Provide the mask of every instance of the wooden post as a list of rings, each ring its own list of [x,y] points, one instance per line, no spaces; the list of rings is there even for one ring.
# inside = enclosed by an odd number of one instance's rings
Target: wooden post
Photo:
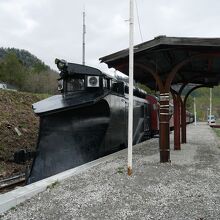
[[[180,137],[180,103],[178,95],[174,95],[175,99],[174,97],[174,150],[181,150]]]
[[[170,160],[170,136],[169,131],[170,133],[169,124],[169,91],[165,91],[167,92],[160,93],[160,124],[159,129],[160,129],[159,133],[160,137],[159,141],[160,147],[160,162],[169,162]]]

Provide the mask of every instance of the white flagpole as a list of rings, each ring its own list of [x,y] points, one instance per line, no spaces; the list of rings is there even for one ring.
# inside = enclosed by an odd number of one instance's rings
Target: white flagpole
[[[130,10],[129,29],[129,105],[128,124],[128,175],[130,176],[132,173],[132,156],[133,138],[133,73],[134,59],[133,46],[134,24],[134,0],[130,0]]]

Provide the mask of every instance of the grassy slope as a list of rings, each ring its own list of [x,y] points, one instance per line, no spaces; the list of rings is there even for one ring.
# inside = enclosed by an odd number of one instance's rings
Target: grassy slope
[[[207,113],[209,114],[208,110],[209,106],[209,89],[207,88],[201,88],[192,93],[192,95],[196,97],[197,116],[200,121],[206,121],[207,119]],[[213,99],[212,114],[214,114],[218,120],[220,117],[220,86],[213,88]],[[193,112],[193,102],[191,99],[191,106],[190,111]]]
[[[216,129],[213,129],[219,138],[220,138],[220,129],[218,128],[214,128]]]
[[[13,173],[20,172],[24,170],[24,166],[15,164],[9,161],[13,158],[14,152],[20,149],[34,149],[36,143],[38,131],[39,120],[34,114],[32,110],[32,104],[40,100],[44,99],[47,95],[26,93],[12,91],[0,90],[0,177],[11,175]],[[16,127],[21,133],[20,137],[15,130]]]

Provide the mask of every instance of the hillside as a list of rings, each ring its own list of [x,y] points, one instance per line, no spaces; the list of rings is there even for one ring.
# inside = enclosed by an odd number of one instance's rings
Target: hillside
[[[21,49],[13,48],[0,48],[0,59],[4,59],[8,54],[15,54],[18,59],[19,60],[20,60],[23,65],[29,68],[34,68],[38,66],[41,66],[41,70],[48,70],[50,69],[49,66],[45,65],[44,62],[43,62],[35,56],[29,52],[25,50]]]
[[[198,118],[201,121],[206,121],[207,119],[207,114],[209,114],[208,108],[209,110],[209,105],[210,89],[208,88],[200,88],[202,89],[195,90],[192,94],[191,98],[190,103],[191,104],[189,109],[190,109],[191,112],[193,112],[193,99],[192,97],[195,97],[196,101],[197,112]],[[212,114],[214,114],[218,120],[220,117],[220,86],[216,87],[214,87],[212,91],[213,100],[212,103],[213,103],[212,107],[213,109]]]
[[[12,162],[11,161],[14,152],[21,149],[34,149],[36,145],[37,136],[38,132],[39,119],[35,116],[32,110],[32,104],[47,97],[47,95],[40,94],[35,94],[2,90],[0,90],[0,132],[0,178],[19,172],[24,171],[25,167],[24,165],[18,165]],[[22,135],[19,136],[15,129],[18,129]]]
[[[23,50],[12,48],[0,48],[0,81],[11,85],[16,88],[20,91],[36,93],[47,93],[52,94],[56,93],[57,89],[57,78],[59,77],[57,72],[51,69],[35,56],[30,53],[30,52]]]

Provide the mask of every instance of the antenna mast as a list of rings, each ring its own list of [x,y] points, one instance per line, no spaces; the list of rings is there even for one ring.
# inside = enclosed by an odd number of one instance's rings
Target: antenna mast
[[[82,51],[82,64],[85,65],[85,36],[86,32],[85,17],[85,8],[84,6],[83,13],[83,43],[82,48],[83,46]]]

